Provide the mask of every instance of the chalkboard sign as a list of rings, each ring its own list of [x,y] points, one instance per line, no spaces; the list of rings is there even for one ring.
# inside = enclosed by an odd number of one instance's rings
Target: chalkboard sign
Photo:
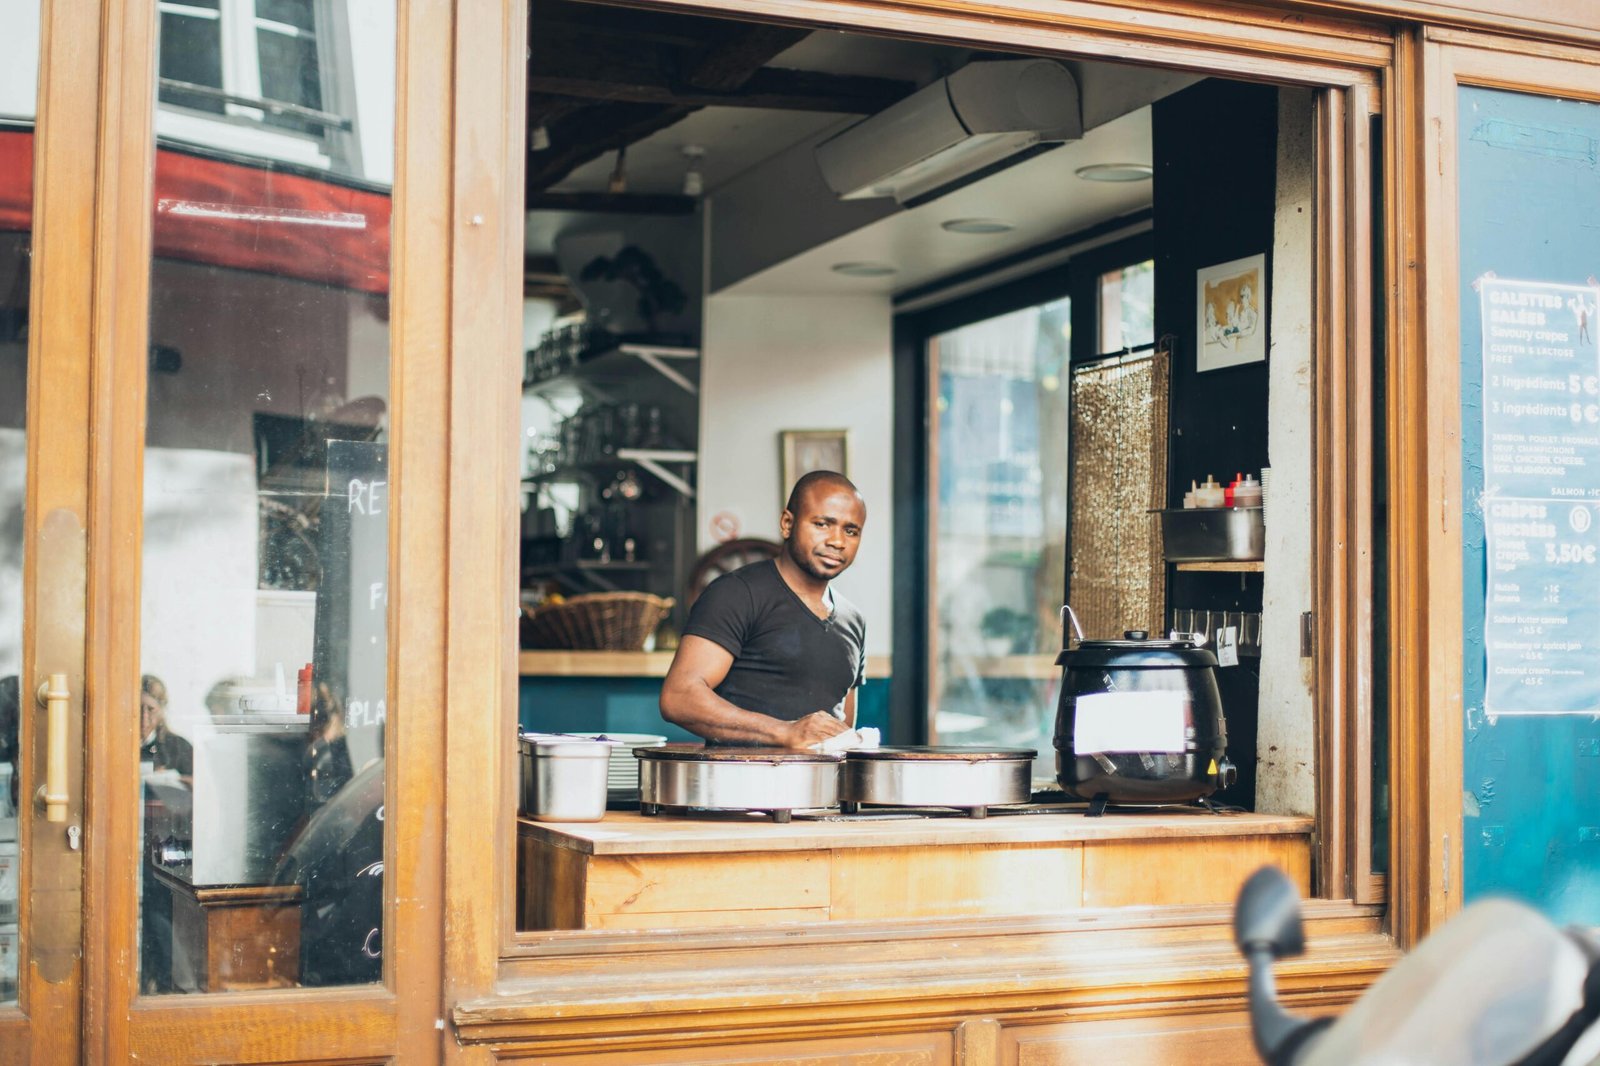
[[[327,497],[321,509],[321,579],[318,590],[314,661],[314,681],[326,684],[344,711],[346,736],[352,767],[357,770],[383,755],[383,739],[386,720],[388,532],[389,500],[386,466],[387,445],[381,443],[336,440],[327,442]]]
[[[1488,570],[1484,630],[1487,671],[1484,699],[1487,714],[1600,714],[1600,529],[1600,444],[1600,352],[1594,315],[1600,304],[1600,287],[1483,277],[1478,284],[1483,343],[1484,516]]]

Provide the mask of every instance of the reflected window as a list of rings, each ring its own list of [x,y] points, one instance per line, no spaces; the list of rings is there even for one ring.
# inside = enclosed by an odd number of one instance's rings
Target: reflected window
[[[1154,262],[1148,260],[1101,274],[1098,282],[1099,304],[1099,340],[1097,352],[1107,354],[1149,346],[1154,343]]]
[[[375,49],[393,49],[392,28],[374,24],[372,5],[361,5],[352,13],[344,3],[323,4],[312,0],[160,0],[159,132],[165,137],[197,145],[366,176],[354,121],[383,66],[370,61]],[[388,123],[378,121],[380,135]]]
[[[930,342],[930,370],[937,384],[930,476],[937,495],[930,532],[933,575],[930,736],[940,743],[1033,747],[1041,753],[1033,776],[1047,778],[1054,772],[1050,733],[1054,710],[1047,697],[1060,640],[1056,622],[1065,584],[1070,300],[1061,299],[942,333]]]

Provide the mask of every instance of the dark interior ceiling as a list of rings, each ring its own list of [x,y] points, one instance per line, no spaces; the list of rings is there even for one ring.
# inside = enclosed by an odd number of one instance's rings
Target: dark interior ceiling
[[[549,147],[530,150],[526,179],[527,209],[637,211],[666,214],[692,212],[695,200],[684,196],[613,193],[563,193],[550,191],[577,168],[608,152],[616,152],[706,107],[799,111],[847,116],[873,114],[915,90],[917,83],[892,78],[767,66],[773,59],[810,36],[811,30],[557,0],[535,0],[531,5],[528,116],[530,146],[544,143],[535,133],[542,128]]]

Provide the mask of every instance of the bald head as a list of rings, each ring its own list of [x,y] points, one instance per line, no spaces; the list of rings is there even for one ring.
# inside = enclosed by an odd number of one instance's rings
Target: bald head
[[[860,493],[854,484],[842,474],[834,471],[819,470],[810,472],[799,478],[792,488],[784,509],[797,517],[813,492],[825,495],[840,491],[852,494],[860,501],[864,512],[865,505]]]

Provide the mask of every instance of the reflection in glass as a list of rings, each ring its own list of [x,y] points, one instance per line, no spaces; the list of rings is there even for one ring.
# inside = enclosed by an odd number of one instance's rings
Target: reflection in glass
[[[127,705],[140,704],[144,849],[141,856],[140,987],[147,995],[372,982],[381,979],[387,643],[389,260],[395,43],[393,6],[282,0],[214,0],[209,4],[163,2],[151,301],[141,634],[145,678]]]
[[[1098,353],[1106,354],[1139,348],[1154,343],[1154,262],[1146,261],[1102,274],[1099,285],[1100,301]]]
[[[933,530],[934,583],[933,698],[931,732],[937,742],[1035,747],[1040,753],[1033,776],[1047,778],[1054,774],[1050,732],[1054,711],[1048,696],[1054,658],[1060,646],[1057,618],[1065,584],[1069,331],[1070,301],[1063,299],[957,329],[934,338],[929,349],[937,376],[937,446],[929,465],[938,499]]]
[[[5,5],[5,33],[0,39],[0,1005],[17,1003],[20,946],[18,933],[19,853],[17,826],[19,721],[21,710],[23,515],[25,495],[32,174],[37,93],[40,7],[32,0],[19,0]]]

